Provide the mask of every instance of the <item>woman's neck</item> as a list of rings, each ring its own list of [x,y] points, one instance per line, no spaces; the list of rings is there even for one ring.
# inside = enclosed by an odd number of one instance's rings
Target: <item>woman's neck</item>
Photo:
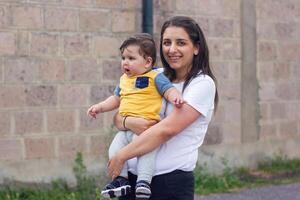
[[[188,73],[184,70],[177,70],[176,73],[176,77],[173,81],[174,83],[178,83],[183,82],[185,81]]]

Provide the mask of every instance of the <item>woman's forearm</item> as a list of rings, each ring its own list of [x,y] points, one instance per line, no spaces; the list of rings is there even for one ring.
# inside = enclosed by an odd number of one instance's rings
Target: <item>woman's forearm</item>
[[[177,134],[178,134],[184,129],[196,120],[201,114],[189,105],[185,104],[180,108],[174,108],[173,112],[166,118],[157,124],[151,127],[145,131],[138,137],[125,147],[121,149],[118,153],[121,159],[125,161],[134,157],[143,155],[153,150],[158,147]]]

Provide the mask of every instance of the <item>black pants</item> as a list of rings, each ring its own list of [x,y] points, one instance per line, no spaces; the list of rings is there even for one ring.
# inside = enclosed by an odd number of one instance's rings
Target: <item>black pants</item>
[[[194,200],[194,177],[193,172],[186,172],[179,170],[174,171],[166,174],[154,176],[152,180],[151,186],[151,190],[152,194],[150,200]],[[125,197],[120,197],[119,200],[135,200],[135,188],[137,176],[129,172],[129,180],[131,185],[132,191],[130,195]]]

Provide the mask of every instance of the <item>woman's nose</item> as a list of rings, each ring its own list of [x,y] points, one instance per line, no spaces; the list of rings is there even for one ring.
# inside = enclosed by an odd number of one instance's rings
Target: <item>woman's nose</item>
[[[175,52],[177,49],[176,45],[173,43],[170,45],[169,52]]]

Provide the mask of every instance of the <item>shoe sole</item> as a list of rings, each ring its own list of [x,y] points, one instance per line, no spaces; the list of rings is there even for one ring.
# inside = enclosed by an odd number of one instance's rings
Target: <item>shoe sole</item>
[[[136,188],[136,200],[148,200],[150,198],[151,194],[151,190],[147,188],[143,187],[139,188]]]
[[[103,197],[108,198],[112,198],[117,197],[124,196],[130,193],[131,186],[129,185],[125,185],[127,186],[124,186],[112,189],[102,191],[101,194]]]

